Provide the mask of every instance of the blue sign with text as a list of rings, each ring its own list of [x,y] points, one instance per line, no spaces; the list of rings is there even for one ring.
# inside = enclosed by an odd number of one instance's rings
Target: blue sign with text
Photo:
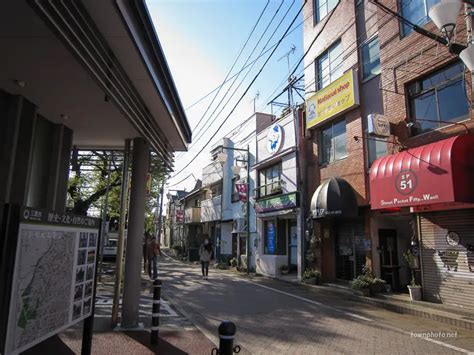
[[[267,222],[267,226],[266,233],[267,233],[266,238],[266,243],[267,253],[270,254],[275,254],[276,250],[276,233],[275,226],[274,222],[270,221]]]

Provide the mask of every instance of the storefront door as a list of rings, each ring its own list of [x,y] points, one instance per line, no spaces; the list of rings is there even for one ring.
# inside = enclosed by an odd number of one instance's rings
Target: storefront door
[[[393,229],[379,229],[379,240],[380,256],[381,274],[381,278],[387,282],[387,284],[391,286],[393,290],[400,290],[399,273],[400,266],[398,260],[398,250],[397,231]]]
[[[289,265],[290,271],[296,271],[297,269],[297,227],[296,220],[289,220],[288,226],[289,230]]]
[[[365,251],[363,241],[365,237],[364,225],[357,222],[352,223],[348,222],[338,224],[336,231],[336,277],[340,279],[351,280],[362,273],[363,266],[365,265]]]

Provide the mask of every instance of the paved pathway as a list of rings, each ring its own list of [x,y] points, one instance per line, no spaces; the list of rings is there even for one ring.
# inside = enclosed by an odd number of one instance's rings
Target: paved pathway
[[[200,276],[200,268],[165,258],[160,261],[160,277],[164,283],[164,296],[205,333],[209,337],[216,341],[216,329],[222,320],[229,319],[236,323],[238,329],[237,343],[243,346],[243,354],[333,354],[337,353],[354,354],[449,354],[474,352],[474,332],[415,316],[399,314],[347,299],[341,295],[330,292],[317,290],[313,291],[300,286],[260,277],[249,279],[225,272],[211,270],[209,281],[202,280]],[[422,338],[412,335],[423,332],[441,332],[445,335],[456,335],[451,338],[442,337]]]

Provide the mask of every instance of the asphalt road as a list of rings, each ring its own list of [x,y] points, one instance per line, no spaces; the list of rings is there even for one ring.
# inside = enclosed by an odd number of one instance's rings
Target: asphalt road
[[[423,318],[395,313],[351,300],[341,294],[318,290],[309,290],[304,287],[261,277],[248,278],[226,271],[211,270],[209,280],[202,280],[199,267],[175,261],[168,258],[162,258],[160,262],[160,276],[164,285],[164,297],[178,310],[210,338],[217,342],[217,328],[222,320],[232,320],[237,326],[237,336],[236,343],[242,346],[242,354],[434,354],[474,353],[474,332]],[[446,337],[420,337],[420,333],[441,332]]]

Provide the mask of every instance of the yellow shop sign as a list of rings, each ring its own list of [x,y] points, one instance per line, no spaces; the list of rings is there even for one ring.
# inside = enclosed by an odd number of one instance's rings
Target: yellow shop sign
[[[359,97],[357,77],[357,73],[351,69],[338,79],[325,88],[319,91],[306,102],[306,128],[308,129],[315,126],[336,115],[346,111],[354,106],[359,104]]]

